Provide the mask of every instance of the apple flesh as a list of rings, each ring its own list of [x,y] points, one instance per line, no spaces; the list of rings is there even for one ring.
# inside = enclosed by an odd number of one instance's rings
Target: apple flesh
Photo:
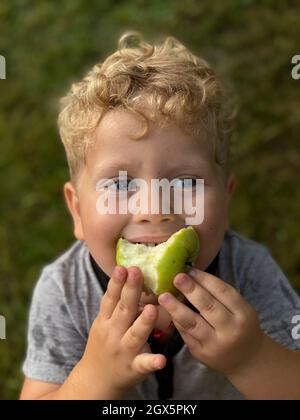
[[[149,293],[153,293],[159,295],[165,292],[176,292],[177,290],[173,284],[173,280],[176,275],[181,272],[187,272],[195,265],[200,251],[200,242],[197,234],[193,227],[189,226],[180,230],[175,233],[166,241],[155,246],[152,244],[134,244],[122,238],[118,239],[116,254],[116,263],[125,267],[135,266],[139,267],[142,272],[144,279],[144,290]]]

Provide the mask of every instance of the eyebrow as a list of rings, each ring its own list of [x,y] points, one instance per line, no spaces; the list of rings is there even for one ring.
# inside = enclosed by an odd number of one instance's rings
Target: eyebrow
[[[109,164],[105,163],[104,164],[100,164],[95,168],[94,173],[99,176],[101,173],[104,174],[108,172],[116,172],[120,170],[128,170],[126,171],[135,170],[143,166],[143,162],[137,163],[139,162],[134,162],[130,163],[122,161],[114,161]],[[192,159],[185,161],[181,161],[176,164],[172,164],[172,162],[165,166],[165,169],[168,169],[170,172],[179,168],[177,167],[183,167],[188,170],[195,169],[199,163],[199,169],[204,170],[203,159],[199,158],[197,159]]]
[[[98,165],[95,169],[94,172],[98,174],[102,172],[108,172],[108,171],[112,172],[120,170],[136,169],[138,166],[142,166],[141,164],[139,165],[136,163],[129,164],[128,162],[120,162],[116,161],[109,164],[106,164],[108,163]]]

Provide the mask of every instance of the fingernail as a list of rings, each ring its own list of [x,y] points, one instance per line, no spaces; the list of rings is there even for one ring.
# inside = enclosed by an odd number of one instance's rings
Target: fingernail
[[[192,269],[188,272],[188,276],[189,275],[193,277],[196,277],[197,273],[197,270],[193,268],[194,269]]]
[[[182,275],[177,278],[176,277],[175,284],[175,285],[182,288],[188,285],[189,280],[188,276],[184,275]]]
[[[118,280],[120,280],[120,281],[124,279],[125,275],[123,267],[119,266],[116,266],[114,270],[113,276]]]
[[[161,360],[160,358],[156,358],[155,361],[155,368],[158,369],[162,369],[164,368],[164,364]]]
[[[132,283],[132,284],[136,284],[137,281],[139,276],[137,270],[133,269],[130,268],[128,271],[128,281]]]
[[[163,294],[159,296],[159,303],[165,304],[170,302],[172,298],[172,295],[169,293],[163,293]]]
[[[154,320],[156,317],[156,312],[153,307],[146,306],[144,309],[144,311],[146,315],[146,317],[150,320]]]

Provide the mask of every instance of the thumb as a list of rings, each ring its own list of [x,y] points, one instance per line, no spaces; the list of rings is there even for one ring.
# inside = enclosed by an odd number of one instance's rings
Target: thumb
[[[134,370],[141,374],[144,374],[159,370],[165,367],[167,361],[165,356],[161,354],[141,353],[134,358],[132,366]]]

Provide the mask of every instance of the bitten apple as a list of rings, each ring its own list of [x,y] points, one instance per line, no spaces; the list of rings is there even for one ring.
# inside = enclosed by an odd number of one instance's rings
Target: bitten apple
[[[135,266],[139,267],[142,272],[144,279],[144,291],[159,295],[165,292],[176,292],[177,290],[173,284],[173,280],[176,275],[181,272],[187,272],[195,265],[200,251],[200,242],[197,234],[193,227],[189,226],[180,230],[175,233],[166,241],[158,245],[150,244],[138,244],[132,243],[125,239],[121,238],[117,242],[116,260],[117,264],[126,267]]]

